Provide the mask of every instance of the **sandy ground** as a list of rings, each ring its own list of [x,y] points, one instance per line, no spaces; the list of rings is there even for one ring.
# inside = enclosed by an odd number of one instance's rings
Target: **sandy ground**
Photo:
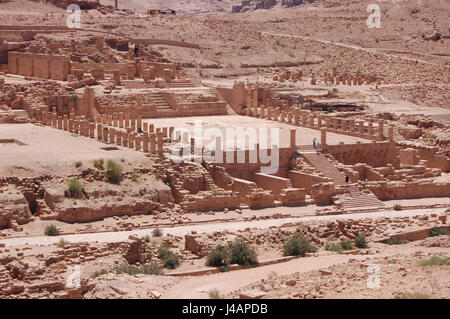
[[[31,124],[4,124],[0,126],[0,133],[1,139],[15,139],[27,145],[19,145],[15,143],[0,144],[0,173],[7,176],[14,172],[21,170],[28,172],[34,171],[40,174],[50,173],[54,174],[58,172],[57,166],[64,170],[66,166],[72,166],[76,161],[89,162],[100,158],[118,160],[124,159],[135,162],[146,160],[145,154],[121,147],[113,151],[107,151],[101,148],[109,147],[106,144],[92,139],[49,127],[42,127]]]
[[[219,129],[227,145],[234,145],[234,139],[236,135],[239,141],[244,143],[242,135],[237,136],[234,132],[227,133],[227,129],[241,129],[245,132],[251,132],[258,136],[261,145],[265,145],[266,142],[259,130],[267,130],[273,133],[267,133],[269,137],[272,136],[272,143],[277,142],[276,134],[280,135],[278,143],[280,147],[290,147],[290,130],[295,129],[297,133],[296,138],[296,146],[306,145],[310,146],[315,137],[320,142],[321,132],[318,130],[311,129],[268,120],[236,115],[230,115],[228,116],[210,116],[160,119],[156,120],[145,120],[146,122],[155,124],[155,127],[166,127],[173,126],[177,129],[185,128],[190,132],[191,136],[195,136],[195,132],[199,132],[200,136],[204,136],[203,143],[204,146],[214,140],[206,134],[219,134],[219,132],[215,133],[217,128]],[[339,144],[339,142],[350,143],[354,143],[358,141],[365,143],[371,142],[364,139],[332,133],[327,133],[327,144],[332,145]],[[254,149],[252,144],[249,149]]]

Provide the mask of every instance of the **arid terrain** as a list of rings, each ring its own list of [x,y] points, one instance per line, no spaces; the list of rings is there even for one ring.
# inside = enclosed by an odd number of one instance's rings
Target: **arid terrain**
[[[450,17],[450,3],[445,0],[327,0],[307,1],[285,0],[220,0],[150,1],[138,0],[48,1],[0,0],[0,299],[197,299],[202,298],[279,299],[446,299],[450,297]],[[65,10],[68,4],[76,4],[80,10]]]

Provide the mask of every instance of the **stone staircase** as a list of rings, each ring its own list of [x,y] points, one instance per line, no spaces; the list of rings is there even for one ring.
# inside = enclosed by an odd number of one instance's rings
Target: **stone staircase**
[[[189,88],[197,86],[189,79],[179,79],[177,80],[172,80],[172,82],[167,86],[170,88]]]
[[[302,155],[309,164],[313,166],[325,176],[331,178],[335,185],[345,185],[345,178],[344,174],[339,171],[333,164],[333,163],[322,154],[315,152],[310,151],[306,151],[301,153]]]
[[[166,111],[171,110],[171,107],[170,106],[161,94],[157,92],[153,92],[155,93],[149,93],[147,96],[148,100],[150,100],[150,104],[155,105],[158,111]]]
[[[366,189],[362,192],[357,186],[353,185],[349,185],[348,188],[349,193],[340,196],[338,199],[344,209],[349,210],[363,208],[384,208],[385,206],[372,192]]]

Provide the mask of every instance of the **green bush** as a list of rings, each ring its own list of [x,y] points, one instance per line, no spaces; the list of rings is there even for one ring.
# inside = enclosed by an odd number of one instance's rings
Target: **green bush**
[[[169,245],[165,244],[158,249],[157,254],[158,257],[162,262],[165,268],[172,269],[174,269],[178,267],[180,263],[179,258],[177,255],[170,251],[168,246]]]
[[[345,250],[350,250],[354,248],[353,245],[353,243],[348,239],[341,239],[340,244],[344,251]]]
[[[399,204],[395,204],[393,207],[394,210],[397,211],[401,211],[402,210],[402,206]]]
[[[96,271],[92,276],[91,274],[91,278],[95,279],[95,278],[99,277],[108,273],[108,271],[104,269],[103,269],[99,271]]]
[[[395,237],[388,239],[385,243],[389,245],[399,245],[406,244],[410,241],[407,240]]]
[[[45,232],[44,232],[46,236],[57,236],[59,235],[59,231],[57,227],[54,225],[49,225],[45,228]]]
[[[326,250],[329,251],[335,252],[339,252],[343,251],[343,249],[339,242],[337,243],[327,243],[325,247]]]
[[[450,213],[450,208],[449,208],[444,212],[449,213]]]
[[[72,197],[78,197],[82,195],[84,188],[80,181],[79,180],[75,178],[73,178],[68,181],[68,189]]]
[[[292,237],[284,244],[283,249],[283,251],[285,256],[305,256],[306,253],[313,253],[317,251],[317,248],[312,245],[309,240],[305,238],[298,235],[296,235]]]
[[[55,244],[56,246],[60,248],[62,248],[71,243],[66,241],[62,238],[56,243]]]
[[[159,228],[157,228],[152,231],[152,236],[155,237],[159,237],[163,236],[163,231]]]
[[[356,247],[359,248],[368,248],[368,245],[365,236],[363,234],[359,234],[355,237],[354,242]]]
[[[430,295],[425,293],[413,292],[415,293],[402,293],[395,295],[395,299],[430,299],[434,298]]]
[[[93,164],[95,168],[97,168],[99,170],[104,170],[104,160],[102,159],[97,159],[99,160],[94,160]]]
[[[127,264],[123,264],[116,269],[116,274],[121,274],[125,273],[129,275],[143,274],[150,275],[162,275],[164,274],[162,270],[158,265],[154,263],[153,263],[142,265],[139,267]]]
[[[131,177],[132,181],[136,182],[139,178],[140,176],[138,173],[134,172],[132,173],[130,179]]]
[[[435,236],[448,235],[446,236],[450,235],[450,231],[448,229],[441,227],[435,227],[431,230],[430,235],[430,236],[435,237]]]
[[[450,258],[443,258],[435,256],[430,259],[422,262],[419,264],[422,266],[435,266],[450,265]]]
[[[80,161],[76,161],[74,164],[75,167],[78,168],[82,166],[82,162]]]
[[[149,235],[145,235],[142,239],[144,242],[149,243],[151,239]]]
[[[208,291],[208,295],[210,299],[222,299],[222,297],[220,293],[217,288],[213,288]]]
[[[122,167],[113,161],[109,159],[106,165],[105,177],[108,182],[114,184],[119,184],[122,179]]]
[[[256,251],[252,248],[246,243],[237,239],[236,241],[229,245],[230,261],[231,264],[236,264],[248,267],[254,266],[258,265],[258,260],[257,256]]]
[[[208,266],[217,267],[225,266],[229,264],[230,258],[229,252],[226,247],[220,245],[215,246],[210,252],[207,257],[206,265]]]

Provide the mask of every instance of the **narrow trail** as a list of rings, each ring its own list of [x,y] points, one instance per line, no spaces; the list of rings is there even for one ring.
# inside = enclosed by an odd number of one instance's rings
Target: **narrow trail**
[[[382,55],[416,62],[417,61],[421,63],[442,67],[442,65],[437,63],[430,62],[419,59],[412,58],[394,54],[388,53],[380,52],[380,50],[387,50],[385,49],[369,48],[365,48],[360,46],[331,41],[312,37],[301,36],[297,35],[291,35],[274,33],[270,32],[262,31],[261,34],[278,37],[285,37],[303,40],[308,41],[314,41],[326,44],[329,44],[355,50],[363,51],[369,53],[374,53]],[[422,54],[425,55],[427,54]]]
[[[183,236],[193,231],[200,233],[210,233],[227,230],[232,231],[243,230],[247,228],[255,228],[266,229],[274,226],[278,227],[287,223],[294,223],[312,221],[330,221],[352,219],[377,218],[390,217],[409,217],[417,215],[426,215],[442,212],[442,208],[434,208],[434,209],[395,211],[393,210],[368,213],[356,213],[341,215],[317,216],[310,216],[290,218],[266,220],[229,222],[209,224],[209,223],[193,225],[184,225],[166,228],[162,228],[165,235],[170,234],[176,236]],[[109,232],[82,234],[64,235],[51,237],[47,236],[35,236],[5,239],[0,240],[6,247],[10,247],[26,245],[49,245],[57,243],[61,238],[72,243],[83,242],[97,242],[101,243],[126,241],[130,235],[144,236],[151,234],[151,229],[143,229],[141,230],[114,232]]]

